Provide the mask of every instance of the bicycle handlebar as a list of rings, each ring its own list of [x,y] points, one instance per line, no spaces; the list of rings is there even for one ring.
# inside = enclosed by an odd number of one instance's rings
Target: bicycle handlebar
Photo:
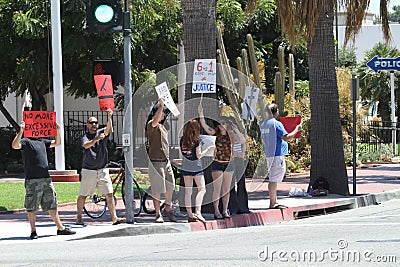
[[[106,165],[106,167],[110,167],[115,166],[121,168],[125,167],[124,166],[125,161],[123,160],[121,160],[117,162],[111,161]]]

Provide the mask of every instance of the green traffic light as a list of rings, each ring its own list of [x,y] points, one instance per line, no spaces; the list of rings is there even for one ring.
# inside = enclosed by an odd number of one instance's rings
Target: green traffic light
[[[109,23],[114,17],[114,11],[112,7],[106,4],[101,4],[103,5],[100,5],[95,9],[94,14],[97,21],[104,24]]]

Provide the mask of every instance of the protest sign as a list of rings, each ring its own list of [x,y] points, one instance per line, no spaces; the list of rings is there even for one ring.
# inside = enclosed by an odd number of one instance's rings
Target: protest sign
[[[196,59],[195,61],[193,75],[192,93],[216,93],[216,59]]]
[[[158,97],[161,98],[165,105],[171,112],[175,117],[179,115],[180,113],[173,100],[169,90],[166,82],[164,82],[159,85],[155,87]]]
[[[295,116],[293,117],[280,117],[280,121],[283,125],[286,131],[289,133],[293,131],[297,125],[301,123],[301,117],[299,116]],[[293,137],[296,138],[300,138],[300,132],[299,132]]]
[[[213,146],[214,148],[209,149],[205,155],[203,156],[213,157],[214,155],[215,146],[216,136],[206,135],[200,135],[200,140],[202,145],[201,148],[202,151],[206,150],[208,147]]]
[[[57,132],[56,113],[47,111],[23,111],[23,121],[25,122],[24,137],[32,137],[36,138],[57,136]]]
[[[96,88],[98,95],[100,109],[101,111],[105,111],[109,108],[114,111],[114,99],[111,75],[94,75],[94,77]]]
[[[248,86],[246,87],[245,96],[243,101],[242,114],[242,118],[245,120],[252,121],[254,120],[257,103],[258,100],[259,88],[251,87],[252,86]]]

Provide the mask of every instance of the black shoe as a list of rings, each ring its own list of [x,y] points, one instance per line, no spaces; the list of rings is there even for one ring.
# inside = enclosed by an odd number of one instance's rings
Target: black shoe
[[[30,239],[34,240],[32,239],[38,239],[38,235],[37,235],[36,231],[33,231],[30,236]]]
[[[76,233],[76,232],[69,229],[69,228],[65,228],[62,230],[57,230],[57,235],[72,235]]]

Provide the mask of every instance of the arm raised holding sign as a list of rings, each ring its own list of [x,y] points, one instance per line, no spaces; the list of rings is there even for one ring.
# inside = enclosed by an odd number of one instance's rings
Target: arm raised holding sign
[[[206,122],[204,118],[203,109],[201,105],[201,103],[198,107],[198,111],[200,119],[201,126],[202,126],[207,133],[207,134],[211,135],[215,135],[216,133],[215,129],[209,126]]]
[[[55,140],[52,140],[50,145],[51,149],[53,147],[59,146],[61,143],[60,130],[60,126],[57,122],[57,133],[55,137]]]
[[[56,193],[48,170],[49,169],[47,157],[47,148],[58,146],[61,142],[60,134],[59,131],[60,127],[57,123],[57,131],[55,140],[52,140],[44,138],[38,138],[28,137],[22,138],[26,125],[23,120],[20,125],[20,129],[12,143],[12,148],[15,149],[21,150],[25,176],[25,187],[26,193],[24,206],[28,214],[28,218],[31,229],[30,239],[37,239],[38,235],[36,231],[36,213],[40,205],[43,211],[47,210],[57,227],[57,235],[70,235],[75,234],[75,232],[63,226],[58,214]]]
[[[107,137],[109,134],[112,130],[112,118],[113,112],[109,107],[107,110],[108,115],[108,119],[106,129],[105,128],[104,133]]]
[[[20,125],[20,129],[16,136],[15,137],[12,143],[12,148],[15,149],[21,149],[21,147],[22,147],[20,142],[25,128],[25,123],[23,120]]]

